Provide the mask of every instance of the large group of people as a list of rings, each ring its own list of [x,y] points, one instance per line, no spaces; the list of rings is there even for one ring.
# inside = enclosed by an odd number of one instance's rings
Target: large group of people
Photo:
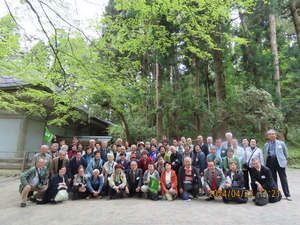
[[[267,133],[269,140],[264,146],[265,158],[262,149],[257,146],[257,140],[253,138],[243,138],[240,145],[230,132],[225,134],[226,140],[222,142],[220,138],[216,139],[214,145],[212,137],[207,137],[205,144],[203,136],[199,135],[194,144],[191,138],[174,139],[171,144],[165,136],[159,143],[154,139],[149,142],[141,142],[130,145],[119,138],[109,149],[107,141],[99,143],[92,139],[88,142],[90,146],[84,147],[75,136],[70,145],[66,145],[64,140],[52,144],[50,151],[47,145],[42,145],[39,153],[32,158],[31,168],[20,176],[21,207],[25,207],[28,200],[41,204],[49,203],[55,204],[69,197],[73,200],[96,198],[100,199],[106,196],[107,200],[126,197],[150,198],[156,201],[161,195],[162,201],[171,201],[178,197],[188,202],[192,199],[207,195],[206,202],[219,197],[226,203],[233,201],[240,203],[246,203],[249,197],[253,197],[258,193],[264,192],[268,194],[268,201],[272,203],[280,201],[282,197],[277,185],[277,173],[281,181],[283,193],[287,200],[291,201],[285,168],[287,164],[288,151],[284,142],[277,140],[277,134],[275,130],[269,130]],[[153,197],[153,180],[157,182],[155,199]]]

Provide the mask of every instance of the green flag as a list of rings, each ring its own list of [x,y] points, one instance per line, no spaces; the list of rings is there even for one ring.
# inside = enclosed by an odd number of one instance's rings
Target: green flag
[[[160,181],[154,178],[150,177],[150,181],[149,183],[148,190],[153,193],[156,194],[158,193],[159,182]]]
[[[45,128],[44,140],[47,142],[51,142],[54,136],[48,129],[49,128]]]

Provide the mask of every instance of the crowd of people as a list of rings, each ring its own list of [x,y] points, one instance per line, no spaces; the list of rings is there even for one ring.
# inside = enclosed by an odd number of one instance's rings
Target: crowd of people
[[[142,142],[130,145],[120,139],[108,149],[108,141],[97,143],[92,138],[89,142],[89,146],[85,147],[74,137],[71,145],[66,145],[65,141],[61,140],[57,143],[53,143],[49,151],[47,145],[42,145],[39,153],[32,158],[31,168],[21,175],[20,191],[22,198],[21,207],[25,207],[28,200],[41,204],[50,203],[55,204],[65,199],[67,192],[72,200],[96,198],[100,199],[106,196],[107,200],[126,197],[150,198],[156,201],[160,195],[163,201],[171,201],[178,197],[188,202],[193,198],[197,198],[206,195],[206,202],[219,197],[226,203],[233,201],[240,203],[246,203],[249,197],[256,196],[257,193],[267,193],[268,201],[272,203],[280,201],[282,197],[277,185],[277,172],[281,181],[283,193],[288,201],[292,200],[289,190],[286,173],[288,150],[284,142],[277,140],[277,134],[275,130],[269,130],[267,133],[269,140],[265,145],[263,150],[257,146],[257,140],[253,138],[243,138],[240,145],[230,132],[225,134],[225,142],[218,138],[213,142],[213,137],[207,137],[205,144],[203,136],[199,135],[194,144],[191,138],[174,139],[171,144],[165,136],[159,143],[154,139],[149,142]],[[153,199],[152,186],[152,180],[158,181],[157,193]]]

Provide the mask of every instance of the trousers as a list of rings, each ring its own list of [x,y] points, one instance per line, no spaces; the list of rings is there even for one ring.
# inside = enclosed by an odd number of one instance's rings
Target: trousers
[[[288,184],[287,177],[286,173],[285,168],[280,167],[278,161],[276,157],[268,157],[266,166],[271,170],[272,176],[274,180],[278,187],[277,180],[277,173],[278,173],[281,183],[283,192],[286,197],[290,197],[289,189]]]
[[[26,190],[25,188],[23,189],[21,194],[22,198],[22,203],[26,203],[28,194],[31,190],[33,192],[35,191],[37,192],[33,197],[37,199],[37,198],[41,198],[43,195],[46,189],[37,187],[35,186],[31,186],[30,190]]]
[[[183,200],[187,200],[189,198],[189,194],[190,192],[193,197],[194,197],[198,194],[199,188],[198,190],[198,185],[197,183],[193,184],[185,184],[184,182],[183,187],[183,192],[181,196]]]

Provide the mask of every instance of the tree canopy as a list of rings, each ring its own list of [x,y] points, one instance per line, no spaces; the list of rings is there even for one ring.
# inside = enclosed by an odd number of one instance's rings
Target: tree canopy
[[[70,119],[75,121],[83,117],[72,109],[76,107],[83,108],[88,112],[88,116],[98,116],[119,125],[110,129],[111,135],[123,137],[132,143],[136,141],[157,137],[159,141],[162,135],[177,138],[181,136],[211,135],[220,138],[225,132],[233,130],[238,138],[246,134],[260,136],[269,128],[275,128],[287,135],[289,129],[297,128],[300,78],[300,39],[299,2],[295,0],[285,1],[261,1],[243,0],[229,1],[185,0],[181,1],[159,0],[110,0],[101,19],[97,18],[87,21],[78,21],[72,18],[73,7],[65,1],[24,1],[11,5],[6,2],[9,14],[1,18],[0,64],[2,75],[20,78],[31,84],[52,89],[53,93],[21,87],[15,95],[0,90],[1,107],[12,111],[23,110],[30,114],[38,113],[49,118],[47,123],[61,125],[66,124]],[[22,14],[31,16],[30,20],[38,27],[35,34],[28,34],[25,27],[21,27]],[[39,104],[43,100],[50,100],[56,105],[54,112],[48,112]],[[21,100],[25,97],[31,99],[28,103]]]

